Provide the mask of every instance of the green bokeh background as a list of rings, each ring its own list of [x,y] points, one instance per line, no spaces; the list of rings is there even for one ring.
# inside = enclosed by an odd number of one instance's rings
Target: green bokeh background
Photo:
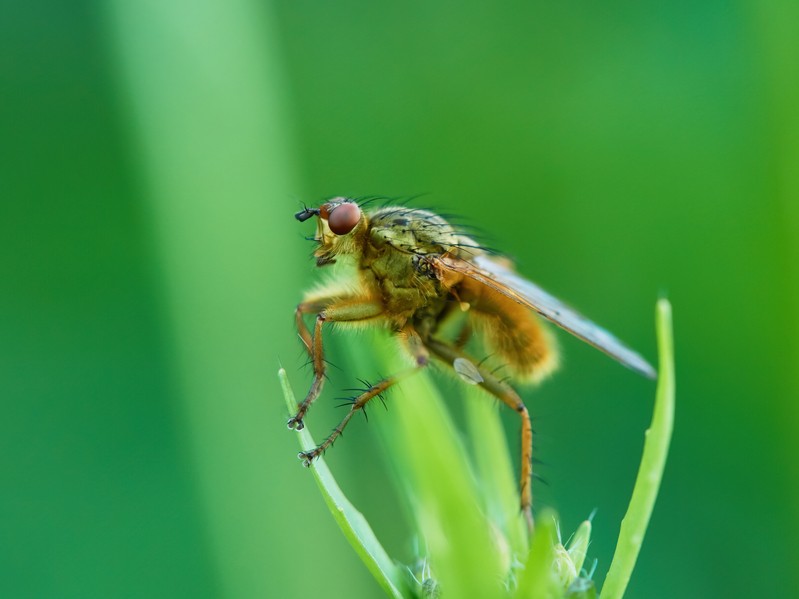
[[[799,374],[799,67],[798,5],[790,0],[723,2],[374,2],[122,0],[0,3],[0,597],[376,597],[381,592],[338,531],[296,454],[275,372],[283,363],[298,390],[310,382],[293,328],[292,309],[315,275],[304,236],[312,231],[291,217],[300,205],[334,194],[428,195],[418,200],[477,223],[530,276],[654,358],[653,302],[666,293],[675,309],[679,412],[663,486],[628,597],[789,597],[799,553]],[[634,479],[654,386],[562,334],[563,372],[524,396],[535,418],[542,484],[536,486],[538,505],[556,507],[568,532],[596,508],[590,557],[598,559],[597,580],[603,580]],[[328,459],[344,489],[367,516],[393,556],[408,562],[413,545],[373,429],[358,420]],[[362,372],[333,339],[330,360],[342,367],[311,416],[316,431],[338,418],[330,398]],[[513,448],[517,423],[506,419]]]

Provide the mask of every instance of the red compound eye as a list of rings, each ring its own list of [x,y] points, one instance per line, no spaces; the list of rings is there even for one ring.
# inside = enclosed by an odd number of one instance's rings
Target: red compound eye
[[[332,209],[329,213],[328,218],[328,224],[331,231],[337,235],[345,235],[352,231],[359,222],[361,214],[360,208],[356,204],[347,202],[340,204]]]

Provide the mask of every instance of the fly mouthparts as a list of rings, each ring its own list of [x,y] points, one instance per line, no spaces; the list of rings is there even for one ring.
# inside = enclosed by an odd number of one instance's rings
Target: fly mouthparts
[[[303,222],[309,219],[314,216],[318,216],[320,213],[320,209],[306,208],[295,214],[295,217],[298,221]]]

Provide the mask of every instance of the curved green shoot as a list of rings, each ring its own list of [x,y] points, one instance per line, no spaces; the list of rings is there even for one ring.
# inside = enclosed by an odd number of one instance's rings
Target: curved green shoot
[[[391,559],[376,537],[365,517],[353,506],[341,490],[321,456],[310,467],[326,503],[345,536],[377,581],[390,597],[401,599],[407,596],[402,590],[406,588],[402,571]],[[296,410],[297,404],[285,371],[282,367],[278,372],[286,403],[291,413]],[[307,427],[297,433],[302,450],[312,449],[316,445]]]
[[[667,300],[662,299],[657,303],[656,320],[659,360],[659,372],[653,418],[646,435],[642,459],[630,503],[622,523],[615,553],[600,595],[600,599],[619,599],[623,596],[635,565],[658,493],[665,465],[672,433],[675,407],[675,382],[671,306]]]

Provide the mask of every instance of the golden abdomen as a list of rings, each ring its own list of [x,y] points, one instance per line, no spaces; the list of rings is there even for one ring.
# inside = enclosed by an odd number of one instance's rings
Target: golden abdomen
[[[479,283],[467,279],[460,285],[459,293],[464,301],[469,302],[469,318],[489,347],[501,357],[518,381],[537,382],[555,370],[559,361],[554,337],[539,318],[527,308],[507,297]]]

